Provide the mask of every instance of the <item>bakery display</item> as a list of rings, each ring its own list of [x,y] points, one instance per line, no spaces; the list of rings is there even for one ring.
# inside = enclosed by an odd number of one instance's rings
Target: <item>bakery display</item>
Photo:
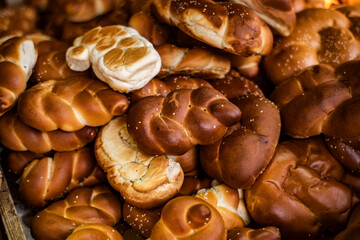
[[[3,214],[4,208],[0,208],[1,215],[15,217],[21,225],[16,232],[29,240],[48,239],[160,240],[167,239],[334,240],[354,237],[357,233],[357,210],[360,203],[360,77],[360,6],[353,1],[301,0],[225,0],[20,0],[4,2],[0,10],[0,146],[3,181],[10,189],[1,193],[0,200],[14,201],[14,214]],[[4,219],[7,238],[22,239],[13,236],[12,219]]]

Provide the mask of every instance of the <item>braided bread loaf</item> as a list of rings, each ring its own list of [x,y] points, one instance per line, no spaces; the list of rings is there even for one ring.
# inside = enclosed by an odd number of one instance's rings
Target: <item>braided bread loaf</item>
[[[179,1],[173,0],[153,0],[152,5],[156,16],[165,23],[176,26],[181,30],[192,37],[201,41],[211,46],[239,55],[250,55],[257,54],[264,55],[269,53],[272,47],[273,39],[272,33],[268,26],[250,9],[242,5],[229,2],[215,2],[211,0],[198,0],[194,1],[190,0]]]
[[[0,43],[0,72],[2,76],[0,80],[0,116],[12,108],[16,103],[20,94],[26,89],[28,79],[30,78],[33,68],[36,62],[37,56],[36,50],[33,42],[23,37],[11,37],[4,41]]]
[[[15,174],[18,178],[22,175],[23,171],[27,164],[36,159],[40,159],[46,156],[44,154],[36,153],[28,151],[20,151],[22,152],[14,151],[10,151],[7,155],[5,162],[5,165],[11,173]]]
[[[56,152],[53,157],[45,157],[33,160],[26,166],[21,177],[21,182],[19,188],[20,195],[25,204],[31,207],[39,209],[60,198],[70,191],[75,188],[87,186],[93,186],[102,182],[106,179],[105,175],[101,168],[97,165],[92,148],[82,148],[75,151],[63,152]]]
[[[115,116],[123,114],[127,109],[129,105],[128,99],[122,94],[112,90],[105,84],[94,78],[82,76],[63,80],[49,80],[38,84],[26,90],[19,99],[17,108],[21,121],[27,125],[35,128],[41,131],[51,131],[59,129],[66,131],[75,131],[79,130],[85,126],[100,126],[105,124]]]
[[[206,201],[216,208],[224,220],[225,228],[227,231],[231,230],[235,228],[244,227],[250,223],[250,217],[245,205],[244,198],[243,189],[235,189],[231,188],[224,184],[215,184],[209,189],[202,189],[197,192],[195,196],[202,199]]]
[[[176,75],[180,74],[203,78],[207,79],[212,78],[223,78],[230,70],[231,64],[229,58],[222,54],[217,53],[207,48],[202,47],[202,48],[197,47],[191,48],[180,48],[175,45],[171,44],[162,44],[161,46],[155,47],[161,57],[162,65],[160,71],[157,75],[158,78],[160,78],[171,75]]]
[[[204,145],[213,144],[223,137],[228,127],[239,121],[241,113],[238,107],[231,103],[219,92],[212,88],[202,87],[194,90],[190,89],[179,89],[173,91],[165,97],[155,96],[146,97],[133,104],[129,110],[127,122],[130,135],[142,151],[148,154],[155,155],[169,154],[172,155],[181,155],[197,144]]]
[[[163,208],[160,220],[155,225],[151,233],[149,240],[158,240],[156,239],[171,240],[179,239],[188,240],[192,239],[203,240],[226,240],[226,230],[224,226],[224,222],[220,214],[212,205],[201,199],[193,196],[180,196],[169,201]]]
[[[110,190],[110,188],[105,185],[98,185],[92,188],[84,187],[75,189],[69,193],[65,199],[52,203],[52,204],[36,214],[31,221],[31,233],[34,238],[38,240],[62,240],[69,236],[77,226],[87,223],[98,223],[113,226],[120,220],[122,215],[121,212],[122,205],[119,197]]]
[[[161,66],[161,60],[159,55],[150,42],[143,37],[133,28],[119,25],[112,25],[104,27],[96,27],[75,39],[73,46],[68,49],[66,55],[66,60],[69,66],[72,70],[79,71],[87,70],[90,66],[99,79],[107,83],[114,89],[121,92],[129,92],[140,88],[153,78],[159,71]]]
[[[172,159],[165,156],[153,156],[142,153],[134,143],[129,135],[127,130],[126,117],[120,116],[112,120],[106,125],[102,127],[96,139],[95,146],[95,154],[100,166],[106,171],[108,180],[112,187],[118,191],[128,203],[136,207],[147,209],[158,207],[162,205],[176,194],[179,190],[183,182],[184,174],[179,164]]]
[[[38,130],[28,126],[21,122],[17,113],[15,110],[11,110],[0,118],[0,141],[2,145],[13,151],[29,151],[37,153],[45,153],[52,150],[59,151],[72,151],[82,147],[94,140],[98,131],[96,127],[90,127],[86,126],[81,129],[74,132],[66,132],[61,130],[57,130],[46,132]]]
[[[332,233],[336,233],[345,228],[346,223],[353,208],[359,201],[359,197],[355,193],[350,187],[342,183],[343,178],[346,173],[343,168],[331,155],[320,137],[303,140],[290,140],[279,144],[272,160],[266,169],[259,177],[249,190],[245,190],[245,198],[249,213],[256,222],[264,226],[274,226],[279,228],[282,236],[286,239],[317,239],[325,229],[329,229]]]
[[[115,229],[114,228],[104,224],[96,223],[89,223],[87,224],[83,224],[75,228],[73,232],[65,239],[68,240],[124,240],[124,239],[120,233]]]

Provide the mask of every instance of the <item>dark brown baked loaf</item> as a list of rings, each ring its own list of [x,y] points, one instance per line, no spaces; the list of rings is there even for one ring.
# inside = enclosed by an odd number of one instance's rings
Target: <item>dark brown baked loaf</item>
[[[0,116],[6,112],[13,108],[18,100],[19,95],[26,89],[27,83],[30,77],[37,58],[37,55],[34,44],[31,40],[29,40],[24,37],[11,37],[11,36],[4,39],[0,44],[0,72],[2,76],[0,80]]]
[[[346,229],[341,232],[335,236],[334,240],[336,240],[359,239],[360,233],[360,205],[359,204],[353,211],[350,216]]]
[[[28,126],[21,121],[15,109],[14,109],[4,114],[0,119],[0,141],[3,146],[14,151],[29,151],[37,153],[45,153],[52,150],[59,151],[72,151],[82,147],[91,142],[95,139],[98,129],[94,127],[90,127],[86,126],[79,130],[72,132],[67,132],[60,130],[49,131],[49,132],[40,131],[34,128]]]
[[[272,47],[273,39],[272,33],[268,26],[250,9],[242,5],[229,2],[215,2],[211,0],[199,0],[195,1],[187,0],[183,1],[169,0],[154,0],[151,7],[154,13],[160,20],[166,23],[177,27],[188,35],[209,45],[239,55],[250,55],[257,54],[264,55],[269,53]]]
[[[155,225],[151,233],[150,239],[157,240],[157,239],[170,240],[180,239],[187,240],[194,239],[203,240],[226,240],[226,232],[223,219],[219,213],[212,205],[201,199],[193,196],[180,196],[169,201],[164,207],[162,211],[160,220]]]
[[[128,99],[122,94],[111,89],[109,86],[94,78],[82,76],[63,80],[49,80],[38,84],[26,90],[20,97],[17,107],[20,119],[27,125],[42,131],[51,131],[59,129],[66,131],[75,131],[79,130],[85,126],[100,126],[105,124],[115,116],[121,115],[127,110],[129,103]]]
[[[114,228],[110,226],[104,224],[96,223],[89,223],[87,224],[83,224],[75,228],[73,232],[65,239],[68,240],[124,240],[124,239],[120,233]]]
[[[64,152],[57,152],[51,157],[45,157],[33,160],[27,164],[22,174],[19,189],[20,196],[25,204],[30,207],[39,209],[59,199],[75,188],[88,186],[89,187],[104,182],[106,179],[105,174],[98,165],[95,159],[92,148],[82,148],[74,151]]]
[[[326,228],[333,233],[337,233],[345,228],[349,216],[355,205],[359,203],[359,198],[351,188],[342,182],[345,173],[343,168],[330,154],[320,137],[303,140],[290,140],[279,144],[272,160],[265,170],[250,189],[245,191],[245,198],[249,212],[253,219],[262,226],[274,226],[279,228],[283,238],[288,239],[317,239]]]
[[[140,149],[146,153],[152,155],[160,155],[164,154],[175,155],[181,155],[197,144],[204,145],[213,144],[223,137],[228,127],[239,121],[241,113],[238,107],[231,103],[219,92],[212,88],[202,87],[194,90],[190,89],[181,89],[173,91],[165,97],[155,96],[146,97],[138,101],[129,108],[127,121],[129,133]]]
[[[36,214],[31,221],[31,233],[34,238],[38,240],[62,240],[69,236],[77,226],[87,223],[99,223],[113,226],[121,220],[122,212],[122,205],[119,197],[110,190],[110,188],[105,185],[98,185],[92,188],[85,187],[78,188],[70,192],[65,199],[53,203]]]

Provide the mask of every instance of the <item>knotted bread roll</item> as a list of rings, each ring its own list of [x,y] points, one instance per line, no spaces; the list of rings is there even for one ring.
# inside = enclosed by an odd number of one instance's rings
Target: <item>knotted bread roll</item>
[[[110,188],[105,185],[98,185],[92,188],[86,187],[78,188],[70,192],[65,199],[53,203],[36,214],[31,221],[31,235],[37,240],[62,240],[69,236],[77,226],[87,223],[98,223],[113,226],[121,220],[122,213],[121,211],[122,205],[119,197],[110,190]]]
[[[152,5],[154,10],[154,14],[162,21],[166,23],[177,27],[188,35],[209,45],[237,55],[251,55],[256,54],[265,55],[269,53],[272,47],[273,39],[272,33],[268,26],[256,15],[254,11],[243,5],[229,2],[215,2],[211,0],[186,0],[182,1],[172,0],[153,0]]]
[[[158,207],[164,204],[178,192],[183,182],[184,174],[179,164],[172,159],[166,156],[157,156],[147,155],[142,152],[133,141],[128,132],[126,120],[126,116],[121,116],[113,119],[101,129],[96,139],[95,146],[95,155],[100,166],[106,171],[108,181],[115,190],[119,191],[122,196],[127,202],[136,207],[148,209]]]
[[[235,189],[231,188],[224,184],[216,183],[209,189],[202,189],[197,192],[195,196],[202,199],[206,201],[216,208],[224,220],[225,228],[227,231],[231,230],[235,228],[243,227],[247,226],[250,222],[250,216],[246,208],[244,200],[244,193],[242,189]]]
[[[15,106],[19,96],[27,87],[27,83],[32,73],[32,70],[35,64],[37,59],[37,55],[33,41],[27,39],[23,37],[8,37],[0,40],[0,73],[2,76],[0,80],[0,116]]]
[[[133,104],[129,110],[127,122],[130,135],[141,150],[148,154],[155,155],[169,154],[172,155],[179,155],[183,154],[197,144],[204,145],[212,144],[221,139],[229,127],[239,121],[241,113],[238,107],[231,103],[218,91],[212,88],[205,87],[201,87],[197,89],[179,89],[173,91],[165,97],[155,96],[146,97]]]
[[[129,105],[128,99],[121,93],[114,91],[105,84],[95,78],[83,76],[71,78],[64,80],[49,80],[38,84],[26,90],[19,99],[17,108],[21,121],[27,125],[42,131],[51,131],[59,129],[66,131],[75,131],[79,130],[85,126],[95,127],[104,125],[115,116],[122,115],[127,109]]]
[[[330,154],[320,137],[303,140],[290,140],[279,144],[272,160],[266,169],[259,177],[249,190],[245,190],[245,198],[249,212],[253,219],[262,226],[274,226],[279,228],[283,238],[288,239],[317,239],[326,228],[334,234],[344,229],[349,216],[355,205],[359,202],[359,198],[350,187],[342,183],[345,173],[343,168]]]
[[[162,211],[160,220],[155,225],[151,233],[149,240],[158,240],[156,239],[171,240],[179,239],[188,240],[192,239],[203,240],[226,240],[226,230],[224,226],[224,222],[220,214],[212,205],[201,199],[193,196],[180,196],[169,201],[164,207]]]
[[[86,71],[90,66],[99,79],[105,82],[114,89],[121,92],[129,92],[140,88],[153,78],[160,70],[161,64],[161,60],[159,55],[150,42],[139,34],[134,28],[118,25],[114,25],[103,27],[97,27],[89,31],[75,39],[73,46],[68,49],[66,55],[66,61],[71,69],[77,71]]]
[[[94,140],[98,131],[96,127],[90,127],[86,126],[79,130],[72,132],[66,132],[61,130],[57,130],[46,132],[35,129],[24,124],[19,118],[17,113],[14,109],[4,114],[0,119],[0,141],[2,145],[11,150],[16,151],[31,151],[37,153],[46,153],[52,150],[59,151],[72,151],[82,147]]]
[[[26,205],[30,207],[39,209],[61,198],[73,189],[80,187],[89,187],[104,182],[106,178],[104,173],[97,163],[92,148],[85,147],[75,151],[63,152],[57,152],[51,157],[45,157],[32,160],[25,168],[22,175],[19,190],[20,196]]]
[[[68,240],[124,240],[124,239],[120,233],[115,229],[114,228],[104,224],[96,223],[89,223],[87,224],[83,224],[75,228],[73,232],[65,239]]]

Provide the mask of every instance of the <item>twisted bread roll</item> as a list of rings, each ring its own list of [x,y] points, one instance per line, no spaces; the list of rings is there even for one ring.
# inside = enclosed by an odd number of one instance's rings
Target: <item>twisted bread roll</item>
[[[66,59],[66,49],[58,49],[53,51],[47,52],[43,54],[39,54],[38,59],[35,65],[33,75],[33,82],[38,83],[43,82],[49,80],[56,80],[67,79],[73,77],[84,75],[90,75],[88,71],[86,72],[80,72],[71,70],[67,64]]]
[[[151,5],[155,11],[155,15],[168,24],[173,25],[192,37],[197,39],[209,45],[237,55],[249,55],[258,54],[263,55],[267,54],[271,51],[273,40],[273,36],[271,31],[267,25],[250,9],[242,5],[228,2],[215,2],[211,0],[198,0],[194,1],[190,0],[181,1],[171,0],[154,0]]]
[[[165,154],[176,155],[181,155],[197,144],[204,145],[212,144],[222,138],[228,127],[239,121],[241,113],[238,107],[231,103],[219,92],[212,88],[202,87],[194,90],[190,89],[181,89],[173,91],[165,97],[155,96],[146,97],[138,101],[129,109],[127,122],[130,135],[141,150],[148,154],[157,155]]]
[[[121,92],[129,92],[140,88],[153,78],[160,70],[161,64],[161,60],[159,55],[150,42],[143,37],[133,28],[119,25],[114,25],[103,27],[97,27],[89,31],[83,35],[75,39],[73,46],[68,49],[66,55],[66,61],[71,69],[77,71],[86,71],[90,66],[99,79],[105,82],[114,89]]]
[[[94,223],[95,224],[88,223],[90,224],[83,224],[75,228],[73,232],[65,239],[68,240],[124,240],[124,239],[120,233],[112,227],[109,226],[104,224]]]
[[[295,12],[293,6],[293,0],[270,1],[262,0],[252,0],[248,1],[244,0],[230,0],[233,2],[245,5],[251,9],[266,23],[273,29],[275,33],[281,36],[285,37],[289,36],[295,27],[296,21],[296,17]]]
[[[228,231],[227,235],[227,239],[230,240],[281,240],[281,235],[279,229],[275,227],[269,226],[271,227],[265,227],[260,229],[244,228],[236,228],[229,231]]]
[[[179,164],[172,159],[165,156],[155,156],[147,155],[141,152],[131,138],[127,130],[126,117],[120,116],[112,120],[106,125],[102,127],[96,139],[95,146],[95,155],[100,166],[106,171],[108,180],[112,187],[118,191],[129,204],[140,208],[149,209],[157,207],[162,205],[176,194],[179,190],[183,182],[184,174]]]
[[[129,103],[128,99],[122,94],[112,90],[107,85],[96,79],[84,76],[61,80],[50,80],[36,85],[26,90],[19,99],[17,109],[21,120],[27,125],[42,131],[51,131],[59,129],[66,131],[75,131],[79,130],[85,126],[90,126],[92,127],[104,125],[114,117],[122,114],[127,110]]]
[[[19,152],[17,151],[12,151],[7,155],[5,164],[9,171],[19,177],[22,175],[23,171],[27,164],[36,159],[39,159],[45,157],[45,155],[28,151]]]
[[[152,15],[148,12],[139,11],[139,12],[134,13],[130,18],[128,22],[129,27],[131,27],[138,31],[140,35],[144,37],[149,41],[156,47],[166,43],[168,40],[170,36],[170,31],[166,25],[159,22],[154,19]],[[152,1],[148,1],[149,3]]]
[[[285,38],[278,38],[275,42],[272,52],[264,58],[264,67],[267,75],[272,82],[276,85],[288,78],[300,72],[306,68],[321,63],[328,64],[335,67],[342,63],[359,57],[360,51],[360,44],[350,29],[351,23],[347,17],[339,11],[332,9],[311,8],[300,12],[297,15],[296,27],[290,36]]]
[[[169,201],[164,207],[162,211],[160,220],[155,225],[151,233],[150,239],[159,239],[170,240],[180,239],[184,240],[191,239],[195,239],[200,240],[204,239],[209,240],[222,240],[226,239],[226,230],[224,226],[224,222],[218,211],[210,204],[199,198],[191,196],[180,196]]]
[[[92,188],[85,187],[78,188],[70,192],[65,199],[55,202],[35,215],[31,222],[31,233],[34,238],[38,240],[62,240],[69,236],[77,226],[86,223],[98,223],[113,226],[119,221],[122,215],[121,212],[121,202],[118,196],[113,193],[107,185],[98,185]]]
[[[20,94],[26,89],[28,79],[30,78],[33,68],[36,62],[37,56],[36,50],[33,42],[23,37],[11,37],[0,44],[0,72],[2,76],[0,80],[0,116],[12,108],[16,103]]]
[[[71,151],[82,147],[94,140],[98,131],[96,127],[88,127],[86,126],[81,129],[74,132],[66,132],[61,130],[57,130],[46,132],[40,131],[28,126],[21,122],[16,111],[11,110],[0,118],[0,141],[2,145],[14,151],[30,151],[36,153],[45,153],[52,150],[59,151]]]
[[[39,209],[60,198],[70,191],[75,188],[87,186],[93,186],[102,182],[106,179],[103,171],[97,164],[92,149],[88,148],[82,148],[75,151],[65,152],[56,152],[53,157],[45,157],[33,160],[26,166],[21,177],[21,182],[19,188],[20,195],[25,204],[31,207]]]
[[[272,160],[265,170],[250,189],[245,191],[245,198],[249,213],[258,224],[265,226],[274,226],[280,229],[282,237],[292,239],[316,239],[326,228],[335,234],[343,229],[353,208],[359,201],[359,199],[351,188],[341,182],[344,174],[344,169],[331,155],[322,141],[320,137],[303,140],[290,140],[279,144]]]
[[[123,206],[123,214],[125,222],[127,223],[140,235],[146,238],[150,237],[151,232],[155,224],[159,221],[162,208],[149,209],[143,209],[135,207],[125,202]]]
[[[346,229],[341,232],[335,236],[334,240],[339,240],[354,239],[358,239],[358,238],[360,235],[360,204],[359,206],[355,208],[353,212],[351,213]]]
[[[224,184],[215,184],[209,189],[203,189],[198,191],[195,196],[202,199],[206,201],[216,208],[219,212],[223,219],[225,224],[225,229],[228,231],[240,227],[244,227],[250,223],[250,217],[245,205],[244,198],[243,189],[235,189],[231,188]]]
[[[171,75],[176,75],[180,74],[203,78],[223,78],[230,70],[231,64],[229,59],[225,55],[219,54],[209,49],[205,48],[181,48],[176,46],[172,44],[163,44],[163,45],[156,47],[156,49],[160,55],[162,63],[160,71],[157,75],[158,78],[160,78]]]
[[[256,77],[258,74],[260,69],[259,66],[262,56],[258,55],[255,55],[247,57],[232,54],[230,55],[229,56],[229,60],[230,58],[232,68],[234,68],[245,77],[252,78]]]
[[[260,90],[252,85],[247,84],[251,81],[247,80],[242,84],[243,88],[236,91],[243,94],[236,98],[231,93],[227,94],[233,103],[238,106],[242,113],[241,119],[238,124],[231,127],[222,139],[212,145],[204,146],[200,146],[200,159],[201,165],[206,173],[210,176],[223,182],[233,188],[248,188],[254,183],[256,179],[267,166],[273,155],[280,136],[281,125],[280,114],[276,106],[270,101],[263,96]],[[244,81],[235,75],[229,75],[231,81]],[[214,85],[215,87],[223,85]]]
[[[160,96],[164,97],[172,91],[185,88],[188,89],[196,89],[202,87],[212,87],[212,85],[206,81],[200,78],[194,78],[187,76],[177,75],[179,76],[169,76],[164,80],[160,80],[156,78],[149,81],[145,86],[138,90],[131,92],[129,95],[130,100],[132,103],[142,98],[149,96]]]

